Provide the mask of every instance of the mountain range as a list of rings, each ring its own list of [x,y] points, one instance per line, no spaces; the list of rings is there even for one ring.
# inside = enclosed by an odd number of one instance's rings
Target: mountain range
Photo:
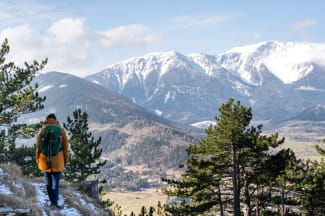
[[[239,99],[243,105],[252,107],[254,122],[263,124],[263,129],[273,130],[282,127],[287,123],[291,129],[298,122],[317,122],[315,127],[320,134],[325,128],[325,86],[325,44],[283,42],[271,41],[232,49],[220,55],[202,54],[193,54],[187,56],[175,51],[154,53],[141,57],[137,57],[112,65],[102,71],[82,78],[65,73],[53,72],[39,75],[33,80],[39,84],[38,94],[47,97],[44,109],[35,113],[23,117],[23,120],[32,122],[43,120],[48,113],[55,112],[61,123],[65,122],[75,109],[80,108],[88,113],[89,126],[96,136],[102,136],[103,157],[119,163],[132,166],[137,165],[154,168],[169,168],[176,167],[185,160],[186,156],[185,150],[189,143],[194,143],[204,135],[202,128],[206,128],[218,114],[218,108],[230,98]],[[290,132],[291,137],[299,137],[294,133]],[[306,124],[302,123],[299,127],[304,128]]]
[[[319,109],[324,109],[325,101],[325,44],[289,42],[267,41],[257,44],[234,48],[222,54],[216,55],[197,53],[199,54],[185,55],[175,51],[151,53],[142,57],[137,57],[112,65],[97,73],[87,76],[86,79],[112,90],[150,111],[162,117],[186,124],[196,124],[203,121],[213,121],[218,114],[218,108],[230,97],[241,101],[244,105],[252,107],[254,120],[264,122],[267,127],[276,127],[278,123],[290,119],[298,118],[308,110]],[[324,119],[321,115],[310,120],[317,120]]]

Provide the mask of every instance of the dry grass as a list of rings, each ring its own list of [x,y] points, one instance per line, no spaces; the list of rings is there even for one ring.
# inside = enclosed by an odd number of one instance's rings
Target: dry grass
[[[85,194],[84,196],[85,192],[80,190],[80,186],[76,183],[69,183],[63,180],[62,181],[61,188],[62,188],[61,192],[65,200],[66,204],[73,207],[79,211],[81,215],[93,215],[95,211],[91,208],[96,208],[96,215],[100,216],[105,215],[107,215],[107,211],[103,209],[102,208],[99,204],[98,200],[97,200],[86,195]]]
[[[277,129],[265,132],[267,134],[274,133],[278,132],[280,138],[285,137],[285,143],[280,148],[290,148],[294,151],[297,158],[303,159],[320,160],[321,156],[316,152],[315,145],[318,144],[321,148],[325,148],[325,143],[321,141],[325,138],[325,122],[312,122],[296,121],[292,121],[294,122],[289,122]]]
[[[0,194],[1,205],[5,206],[9,206],[15,208],[31,208],[33,212],[29,215],[41,215],[41,210],[37,204],[35,188],[34,187],[27,178],[23,176],[20,167],[15,164],[9,164],[2,164],[1,167],[4,171],[4,176],[0,179],[0,183],[7,186],[9,190],[12,194],[8,195]]]
[[[105,195],[104,195],[103,199],[107,199],[108,197],[111,201],[115,201],[113,206],[117,204],[122,207],[123,214],[130,215],[131,212],[135,213],[135,216],[139,214],[141,210],[141,207],[144,206],[148,209],[152,206],[156,209],[159,201],[163,204],[165,204],[167,199],[167,196],[162,194],[159,188],[157,191],[156,189],[147,189],[147,190],[139,192],[110,192]]]
[[[33,178],[33,179],[24,177],[21,172],[20,167],[14,164],[0,164],[0,168],[4,171],[0,173],[0,185],[4,187],[2,187],[2,193],[0,193],[0,207],[11,207],[15,209],[31,209],[31,213],[27,214],[31,216],[42,215],[44,211],[51,211],[51,215],[61,215],[60,211],[52,211],[51,206],[43,205],[43,203],[38,200],[37,195],[36,189],[32,182],[37,183],[43,183],[45,179],[41,178]],[[63,197],[65,206],[76,209],[81,215],[93,215],[95,211],[97,216],[104,215],[108,215],[107,211],[100,207],[98,202],[78,190],[77,186],[69,184],[63,180],[61,180],[60,185],[61,186],[60,193]]]

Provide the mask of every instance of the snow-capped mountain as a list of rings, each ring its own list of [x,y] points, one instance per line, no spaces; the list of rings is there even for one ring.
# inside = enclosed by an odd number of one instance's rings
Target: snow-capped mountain
[[[262,67],[266,67],[270,72],[286,84],[292,83],[308,75],[314,68],[313,64],[321,66],[325,66],[325,44],[307,43],[285,42],[262,42],[262,43],[246,46],[234,48],[221,55],[218,59],[218,64],[225,68],[236,71],[240,74],[242,78],[251,83],[259,86],[263,81],[262,77],[259,71],[261,71]]]
[[[111,89],[123,95],[138,104],[164,117],[182,122],[191,124],[199,121],[212,120],[217,114],[217,108],[230,97],[240,100],[243,104],[252,106],[254,115],[257,120],[279,120],[289,118],[309,107],[319,104],[325,104],[325,89],[323,84],[325,80],[325,44],[268,41],[252,45],[234,48],[222,54],[212,55],[199,53],[186,56],[174,51],[158,53],[152,53],[142,57],[137,57],[115,64],[100,72],[86,78]]]

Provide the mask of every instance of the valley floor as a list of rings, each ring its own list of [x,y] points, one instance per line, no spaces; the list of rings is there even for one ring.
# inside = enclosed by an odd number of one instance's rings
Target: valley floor
[[[165,204],[167,200],[167,196],[162,194],[161,189],[145,189],[147,190],[136,192],[110,192],[108,193],[104,196],[104,200],[108,198],[112,201],[114,201],[114,206],[117,204],[122,207],[123,214],[129,215],[133,211],[134,214],[137,215],[140,213],[142,206],[146,206],[147,211],[151,206],[157,209],[157,205],[160,200],[161,204]]]

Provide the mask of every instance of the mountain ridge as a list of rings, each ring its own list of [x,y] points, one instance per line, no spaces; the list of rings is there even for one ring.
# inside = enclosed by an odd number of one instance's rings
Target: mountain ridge
[[[321,103],[325,103],[324,87],[319,84],[324,82],[325,67],[321,56],[325,56],[325,44],[289,42],[276,42],[266,41],[258,44],[234,48],[220,55],[200,54],[184,55],[178,52],[172,51],[160,53],[153,53],[140,57],[132,58],[109,67],[100,72],[86,77],[90,81],[100,84],[114,91],[164,118],[171,119],[187,124],[195,124],[196,122],[213,120],[217,113],[217,108],[230,97],[241,101],[244,105],[253,107],[254,117],[258,120],[269,120],[274,123],[279,120],[275,118],[285,119],[298,113],[305,109],[318,103],[315,98],[319,99]],[[320,91],[312,91],[313,97],[307,98],[305,90],[316,89]],[[302,56],[301,51],[306,51]],[[319,53],[324,54],[319,57]],[[285,98],[290,98],[289,102]]]

